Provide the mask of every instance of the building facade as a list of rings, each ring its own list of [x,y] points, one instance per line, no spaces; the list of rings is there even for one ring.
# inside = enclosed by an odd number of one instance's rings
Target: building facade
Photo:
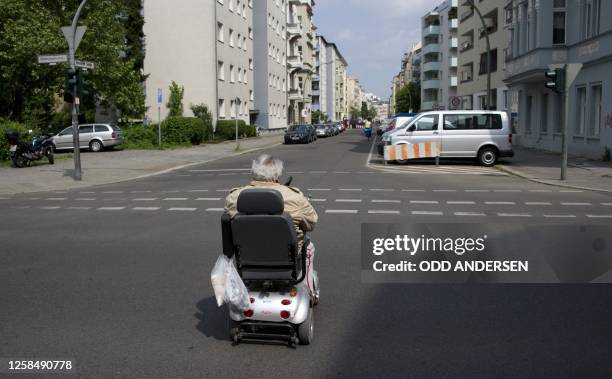
[[[250,98],[254,105],[251,115],[252,123],[263,129],[275,129],[284,128],[288,125],[287,116],[287,68],[286,63],[287,57],[286,26],[285,22],[286,18],[287,5],[276,0],[262,0],[253,2],[253,32],[249,37],[255,36],[254,43],[253,61],[249,68],[252,73],[255,68],[254,87],[254,98]]]
[[[421,110],[447,109],[454,108],[455,98],[457,94],[457,49],[458,45],[457,30],[458,26],[457,19],[457,10],[458,0],[447,0],[422,17],[422,41],[421,86]]]
[[[145,86],[146,99],[145,100],[147,120],[157,121],[158,91],[162,91],[162,101],[159,106],[161,119],[165,118],[169,112],[166,106],[169,94],[168,88],[173,81],[184,87],[183,107],[185,116],[193,115],[189,106],[202,103],[208,106],[214,119],[239,119],[249,122],[249,113],[252,108],[253,72],[250,67],[253,58],[252,27],[252,11],[251,2],[247,0],[227,0],[207,1],[185,0],[179,8],[161,0],[149,0],[143,2],[144,26],[146,53],[144,61],[144,72],[148,75]],[[198,44],[193,43],[193,35],[198,36]]]
[[[504,11],[504,21],[507,25],[510,44],[506,54],[507,85],[512,92],[513,106],[517,111],[516,141],[522,145],[559,152],[561,145],[561,121],[562,97],[544,87],[546,80],[544,74],[552,65],[571,63],[582,64],[581,70],[568,91],[569,109],[568,129],[570,154],[580,155],[592,158],[601,158],[612,149],[612,76],[609,71],[612,66],[612,18],[603,16],[612,14],[612,2],[600,0],[576,0],[524,1],[508,1]]]
[[[347,87],[346,83],[347,79],[347,62],[341,54],[335,43],[330,43],[325,40],[325,58],[328,60],[319,62],[320,66],[320,70],[325,72],[325,80],[326,104],[325,106],[328,119],[336,121],[340,121],[348,117],[348,110]]]
[[[485,32],[481,19],[468,3],[461,2],[458,9],[459,21],[458,31],[459,37],[459,53],[458,57],[459,75],[458,95],[461,99],[461,109],[485,109],[487,81],[487,54]],[[491,101],[489,109],[509,111],[509,95],[508,90],[503,81],[505,76],[504,63],[504,56],[508,43],[507,33],[503,27],[503,21],[504,7],[508,0],[490,0],[477,3],[477,6],[483,17],[489,37],[490,45]]]
[[[315,68],[312,77],[312,110],[321,112],[328,116],[327,105],[327,98],[329,95],[327,91],[327,76],[326,65],[320,64],[323,62],[327,62],[327,42],[324,37],[320,35],[316,35],[315,40],[315,47],[314,51],[315,57]]]

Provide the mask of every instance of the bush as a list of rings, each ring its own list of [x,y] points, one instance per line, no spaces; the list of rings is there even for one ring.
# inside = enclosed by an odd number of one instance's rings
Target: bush
[[[190,108],[193,113],[195,117],[202,119],[204,123],[204,137],[203,135],[204,140],[209,140],[212,136],[212,115],[209,109],[206,105],[202,103],[203,104],[191,105]]]
[[[194,117],[185,117],[179,116],[177,117],[169,117],[161,123],[162,136],[162,140],[164,143],[175,144],[184,144],[188,143],[195,144],[199,144],[204,140],[205,128],[204,122],[200,118]]]
[[[8,141],[6,137],[6,133],[10,131],[15,131],[19,133],[20,140],[31,141],[32,136],[41,134],[39,129],[34,129],[32,135],[28,134],[29,128],[22,124],[10,121],[0,120],[0,161],[9,160],[9,146]]]
[[[215,134],[217,138],[222,139],[235,139],[236,129],[236,120],[219,120],[217,123],[216,130]],[[239,137],[243,138],[248,137],[252,137],[256,136],[256,125],[248,125],[242,120],[238,120],[238,131]]]
[[[139,148],[143,149],[152,148],[158,143],[157,125],[146,126],[138,125],[140,126],[135,126],[123,128],[124,144],[126,148]]]

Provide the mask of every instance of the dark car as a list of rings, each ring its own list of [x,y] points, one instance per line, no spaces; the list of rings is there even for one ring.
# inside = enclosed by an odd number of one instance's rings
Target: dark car
[[[316,138],[316,132],[315,128],[311,125],[292,125],[287,128],[284,136],[284,140],[285,144],[294,143],[308,143],[313,142]]]

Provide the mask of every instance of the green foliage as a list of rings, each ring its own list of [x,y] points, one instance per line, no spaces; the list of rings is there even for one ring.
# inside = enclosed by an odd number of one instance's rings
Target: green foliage
[[[360,116],[365,119],[369,116],[368,105],[367,107],[367,102],[362,102],[361,107],[361,109]]]
[[[313,124],[321,123],[327,121],[327,114],[319,110],[318,110],[311,112],[311,119]]]
[[[351,119],[356,119],[360,117],[361,117],[361,110],[354,106],[351,106],[349,110],[349,115]]]
[[[213,127],[212,129],[213,122],[212,115],[209,109],[206,105],[202,103],[203,104],[191,105],[190,108],[193,113],[195,117],[199,118],[203,121],[204,125],[204,134],[203,136],[204,140],[208,140],[212,137],[212,133]]]
[[[150,149],[156,147],[158,142],[157,125],[145,126],[139,125],[122,129],[124,138],[124,147],[128,149]]]
[[[20,140],[26,141],[30,142],[34,135],[40,135],[41,133],[39,129],[34,129],[23,124],[15,122],[9,121],[5,121],[0,119],[0,161],[9,160],[9,146],[8,141],[6,137],[6,133],[13,131],[15,131],[19,133]],[[33,130],[33,134],[28,134],[29,129]]]
[[[224,139],[228,140],[235,139],[236,134],[236,130],[235,128],[236,124],[236,120],[218,120],[216,126],[216,130],[215,134],[216,138],[220,139]],[[256,125],[248,125],[242,120],[238,120],[238,130],[239,138],[252,137],[256,136]]]
[[[411,112],[409,111],[417,112],[420,108],[420,90],[419,86],[414,83],[409,83],[405,85],[397,92],[395,102],[395,109],[397,113],[406,112]]]
[[[53,112],[51,116],[49,123],[51,127],[49,133],[57,133],[71,125],[72,120],[70,112]]]
[[[172,83],[169,87],[170,92],[169,99],[167,105],[169,112],[169,117],[179,117],[183,115],[183,105],[184,87],[179,85],[173,80]]]
[[[72,0],[1,0],[0,5],[0,116],[21,122],[48,123],[54,111],[56,98],[63,93],[63,70],[65,65],[59,64],[55,66],[37,64],[37,55],[57,53],[67,51],[67,45],[59,27],[70,24],[79,2]],[[124,14],[132,15],[140,10],[140,2],[136,0],[98,0],[88,2],[78,23],[88,28],[77,51],[77,59],[94,61],[97,67],[89,72],[92,90],[91,94],[81,99],[81,112],[89,112],[88,119],[97,105],[108,108],[113,104],[121,113],[122,119],[141,118],[144,112],[144,95],[141,83],[143,78],[139,62],[142,58],[136,54],[129,54],[140,47],[131,38],[140,38],[140,33],[135,35],[117,15]],[[137,28],[140,21],[134,20],[130,27]]]
[[[194,117],[169,117],[161,123],[162,138],[162,142],[173,144],[184,144],[188,143],[195,144],[199,144],[203,141],[205,128],[204,123],[200,118]]]

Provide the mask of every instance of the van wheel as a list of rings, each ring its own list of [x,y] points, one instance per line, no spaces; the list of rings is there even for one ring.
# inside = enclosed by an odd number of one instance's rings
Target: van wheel
[[[90,142],[89,146],[91,151],[94,152],[99,152],[102,150],[103,146],[101,142],[97,140],[94,140]]]
[[[481,165],[482,165],[486,167],[490,167],[496,164],[498,156],[498,150],[492,147],[484,147],[479,151],[478,155],[478,159]]]

